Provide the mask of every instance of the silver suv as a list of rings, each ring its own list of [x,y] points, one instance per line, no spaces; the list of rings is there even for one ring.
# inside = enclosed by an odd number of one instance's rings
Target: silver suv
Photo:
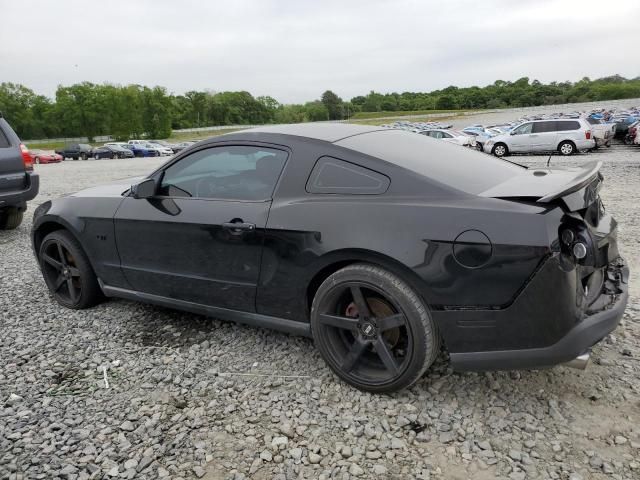
[[[514,153],[552,152],[556,151],[563,155],[570,155],[578,151],[583,151],[595,148],[596,144],[589,124],[582,118],[576,119],[555,119],[527,121],[513,128],[510,132],[493,137],[485,143],[483,149],[485,153],[490,153],[499,157]]]

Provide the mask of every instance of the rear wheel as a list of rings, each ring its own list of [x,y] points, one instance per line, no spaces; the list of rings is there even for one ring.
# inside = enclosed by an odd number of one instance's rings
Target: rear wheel
[[[505,156],[509,153],[507,145],[503,143],[498,143],[493,147],[492,152],[494,156],[501,157]]]
[[[8,207],[0,211],[0,230],[12,230],[17,228],[22,222],[24,214],[24,211],[16,207]]]
[[[563,156],[567,156],[571,155],[576,152],[576,148],[575,146],[572,142],[568,141],[562,141],[558,146],[558,150]]]
[[[64,230],[56,230],[45,237],[40,247],[38,256],[41,270],[47,287],[58,303],[66,307],[74,309],[82,309],[90,307],[98,303],[102,296],[95,274],[85,254],[77,240],[68,232]]]
[[[88,159],[88,155],[86,153],[82,153],[81,155],[81,159],[83,160],[87,160]]]
[[[395,275],[379,267],[365,264],[356,264],[344,268],[329,276],[320,286],[313,300],[311,312],[311,324],[314,340],[321,354],[331,369],[341,378],[358,389],[374,392],[393,392],[407,387],[416,382],[433,362],[439,352],[439,338],[434,324],[424,303],[406,283]]]

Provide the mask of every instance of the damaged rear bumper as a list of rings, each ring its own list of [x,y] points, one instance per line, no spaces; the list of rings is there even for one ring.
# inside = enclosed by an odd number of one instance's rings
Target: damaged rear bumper
[[[457,370],[503,370],[537,368],[548,367],[559,364],[569,362],[588,351],[591,347],[600,341],[615,329],[623,316],[628,300],[628,284],[629,270],[622,258],[619,258],[609,264],[606,271],[608,279],[598,300],[604,305],[600,310],[587,316],[568,331],[565,335],[552,345],[537,348],[491,351],[450,353],[452,367]]]

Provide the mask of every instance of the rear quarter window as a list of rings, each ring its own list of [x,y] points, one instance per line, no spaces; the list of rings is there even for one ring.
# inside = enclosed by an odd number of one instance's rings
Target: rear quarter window
[[[579,130],[581,127],[579,122],[577,121],[557,121],[556,123],[556,127],[557,131],[562,131]]]
[[[0,128],[0,148],[8,148],[10,145],[8,140],[6,136],[2,130]]]
[[[382,194],[387,191],[390,181],[388,177],[380,173],[361,166],[333,157],[325,156],[318,159],[309,177],[306,187],[307,192],[318,194],[345,194],[368,195]]]

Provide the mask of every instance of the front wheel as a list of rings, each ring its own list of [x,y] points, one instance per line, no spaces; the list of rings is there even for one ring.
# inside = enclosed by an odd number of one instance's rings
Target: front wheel
[[[95,160],[99,160],[100,159],[100,155],[99,154],[95,154],[94,157]]]
[[[497,156],[498,157],[502,157],[508,155],[508,148],[505,144],[501,143],[498,143],[493,147],[492,151],[493,155]]]
[[[382,268],[366,264],[354,264],[346,267],[329,276],[320,286],[314,297],[311,312],[311,325],[314,341],[325,361],[337,375],[351,385],[359,389],[372,392],[393,392],[407,387],[415,383],[431,365],[439,352],[439,337],[435,326],[423,301],[402,279]]]
[[[47,287],[58,303],[66,307],[74,309],[82,309],[90,307],[98,303],[102,296],[95,274],[82,248],[76,239],[68,232],[64,230],[56,230],[45,237],[39,249],[38,257],[41,270]]]
[[[88,155],[86,153],[82,153],[81,155],[81,159],[83,160],[87,160],[88,159]]]
[[[572,142],[568,141],[562,141],[558,146],[558,151],[564,156],[569,156],[576,152],[574,151],[576,150],[575,146]]]

